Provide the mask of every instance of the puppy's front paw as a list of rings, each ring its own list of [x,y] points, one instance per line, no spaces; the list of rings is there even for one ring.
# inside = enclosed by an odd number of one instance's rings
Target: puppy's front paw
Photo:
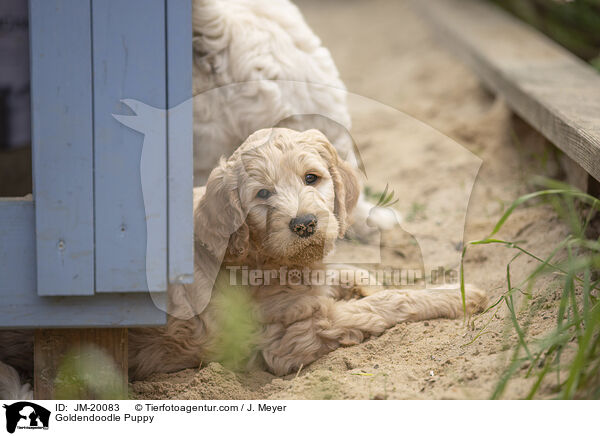
[[[331,270],[335,271],[339,288],[338,297],[345,300],[363,298],[383,289],[382,285],[377,279],[377,277],[372,274],[368,270],[350,265],[338,264],[334,264],[329,267],[331,272]]]
[[[358,299],[372,295],[375,291],[374,287],[364,286],[353,286],[344,291],[342,298],[347,300],[352,299]]]
[[[488,303],[488,299],[485,291],[481,290],[475,286],[466,284],[465,289],[466,309],[468,314],[473,314],[481,312],[486,309]]]

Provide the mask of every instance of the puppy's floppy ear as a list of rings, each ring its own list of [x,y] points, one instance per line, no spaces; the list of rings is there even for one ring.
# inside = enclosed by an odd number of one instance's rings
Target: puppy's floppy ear
[[[233,164],[222,159],[219,165],[211,173],[208,180],[205,193],[195,210],[195,239],[198,250],[206,249],[219,260],[234,261],[238,259],[242,259],[247,255],[249,247],[249,229],[245,222],[246,214],[242,206],[239,194],[237,177],[235,177]]]
[[[194,212],[195,254],[194,283],[181,286],[173,286],[169,288],[169,303],[168,310],[170,315],[180,319],[189,319],[202,313],[210,301],[213,289],[223,260],[234,260],[247,254],[248,248],[248,228],[245,222],[245,215],[240,200],[233,168],[226,162],[222,160],[217,168],[213,170],[209,178],[203,195],[201,193],[204,188],[195,188]],[[198,201],[196,196],[202,196]]]
[[[313,129],[303,133],[310,135],[313,140],[320,146],[319,153],[328,161],[328,169],[331,175],[333,181],[335,192],[335,207],[334,211],[339,223],[339,237],[343,237],[350,223],[349,218],[358,200],[360,188],[359,181],[353,168],[347,163],[341,159],[333,146],[321,132]]]

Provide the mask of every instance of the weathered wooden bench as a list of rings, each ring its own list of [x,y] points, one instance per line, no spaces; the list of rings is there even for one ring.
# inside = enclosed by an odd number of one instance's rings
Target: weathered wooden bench
[[[565,49],[531,27],[485,1],[471,0],[436,0],[418,1],[413,2],[438,36],[440,41],[469,65],[487,87],[504,98],[513,111],[541,133],[567,156],[568,173],[573,183],[582,190],[596,191],[600,177],[600,74]]]
[[[66,352],[82,353],[85,344],[92,344],[112,356],[121,373],[121,384],[127,387],[127,327],[165,325],[165,297],[168,283],[190,282],[193,278],[192,169],[192,57],[191,0],[29,0],[30,18],[33,170],[34,190],[32,199],[2,198],[0,207],[0,328],[35,328],[35,397],[53,398],[56,370]],[[120,123],[112,114],[138,116],[138,132]],[[154,108],[152,120],[144,120],[145,111],[132,114],[133,99],[142,103],[141,108]]]

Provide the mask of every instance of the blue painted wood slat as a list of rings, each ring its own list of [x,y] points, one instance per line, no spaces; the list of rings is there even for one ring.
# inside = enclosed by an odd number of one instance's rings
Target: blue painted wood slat
[[[167,28],[167,101],[169,109],[167,122],[168,142],[168,273],[169,283],[192,283],[194,278],[193,215],[193,121],[192,78],[192,0],[166,0]]]
[[[166,67],[165,0],[92,0],[94,106],[96,261],[96,292],[119,292],[162,291],[167,288],[167,189],[166,108]],[[130,117],[114,117],[113,114],[130,115],[133,109],[134,115]]]
[[[91,87],[91,27],[90,2],[78,0],[30,0],[31,81],[33,138],[34,196],[36,204],[37,248],[37,279],[39,295],[88,295],[93,293],[94,285],[93,183],[92,94]]]
[[[41,297],[37,295],[35,240],[35,218],[33,202],[25,200],[1,200],[0,205],[0,328],[87,327],[107,327],[158,326],[166,324],[166,313],[158,309],[156,303],[164,306],[165,293],[155,294],[152,297],[148,294],[109,294],[89,296],[49,297]]]

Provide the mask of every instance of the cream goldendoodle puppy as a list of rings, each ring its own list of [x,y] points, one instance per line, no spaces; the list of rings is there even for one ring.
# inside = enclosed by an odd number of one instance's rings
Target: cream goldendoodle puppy
[[[230,158],[222,161],[209,177],[206,189],[195,210],[196,264],[196,282],[192,285],[181,285],[170,288],[171,315],[166,329],[135,329],[130,331],[130,372],[136,379],[157,371],[171,371],[197,365],[220,353],[214,340],[219,334],[219,311],[229,310],[218,305],[217,287],[210,296],[217,269],[282,272],[298,272],[298,277],[269,275],[269,279],[245,289],[252,302],[251,309],[260,324],[260,333],[256,342],[250,345],[257,360],[262,361],[267,369],[278,375],[286,374],[310,363],[340,346],[356,344],[398,323],[441,317],[454,318],[463,314],[460,290],[384,290],[360,299],[345,300],[348,284],[337,283],[334,273],[331,284],[325,284],[313,275],[299,272],[328,271],[323,258],[335,248],[336,239],[343,236],[349,224],[349,217],[358,199],[358,184],[352,168],[339,158],[335,149],[321,132],[312,130],[302,132],[280,128],[261,130],[250,136]],[[468,286],[466,300],[469,314],[484,308],[486,300],[484,292]]]
[[[260,130],[249,137],[229,159],[223,159],[211,173],[206,188],[197,189],[195,201],[195,227],[196,249],[195,283],[186,285],[172,285],[169,289],[169,320],[165,328],[138,328],[129,330],[130,376],[136,380],[157,372],[169,372],[200,365],[219,356],[220,317],[229,310],[218,297],[221,287],[214,286],[218,271],[247,271],[291,272],[285,275],[270,274],[268,280],[241,288],[250,303],[247,307],[258,324],[258,334],[252,342],[245,344],[252,364],[259,362],[276,375],[286,374],[312,362],[338,347],[357,344],[400,322],[444,317],[455,318],[463,314],[460,290],[383,290],[359,299],[348,299],[348,284],[361,288],[359,283],[340,283],[338,274],[330,274],[323,258],[335,248],[336,240],[344,235],[358,197],[358,183],[353,169],[339,157],[335,149],[319,130],[300,132],[283,128]],[[30,337],[24,332],[3,332],[1,359],[23,368],[31,365]],[[31,398],[28,387],[22,387],[14,368],[0,362],[0,398]],[[470,314],[484,308],[486,300],[484,292],[468,286],[465,306]],[[323,272],[319,279],[307,272]],[[331,282],[323,283],[322,276],[332,277]]]

